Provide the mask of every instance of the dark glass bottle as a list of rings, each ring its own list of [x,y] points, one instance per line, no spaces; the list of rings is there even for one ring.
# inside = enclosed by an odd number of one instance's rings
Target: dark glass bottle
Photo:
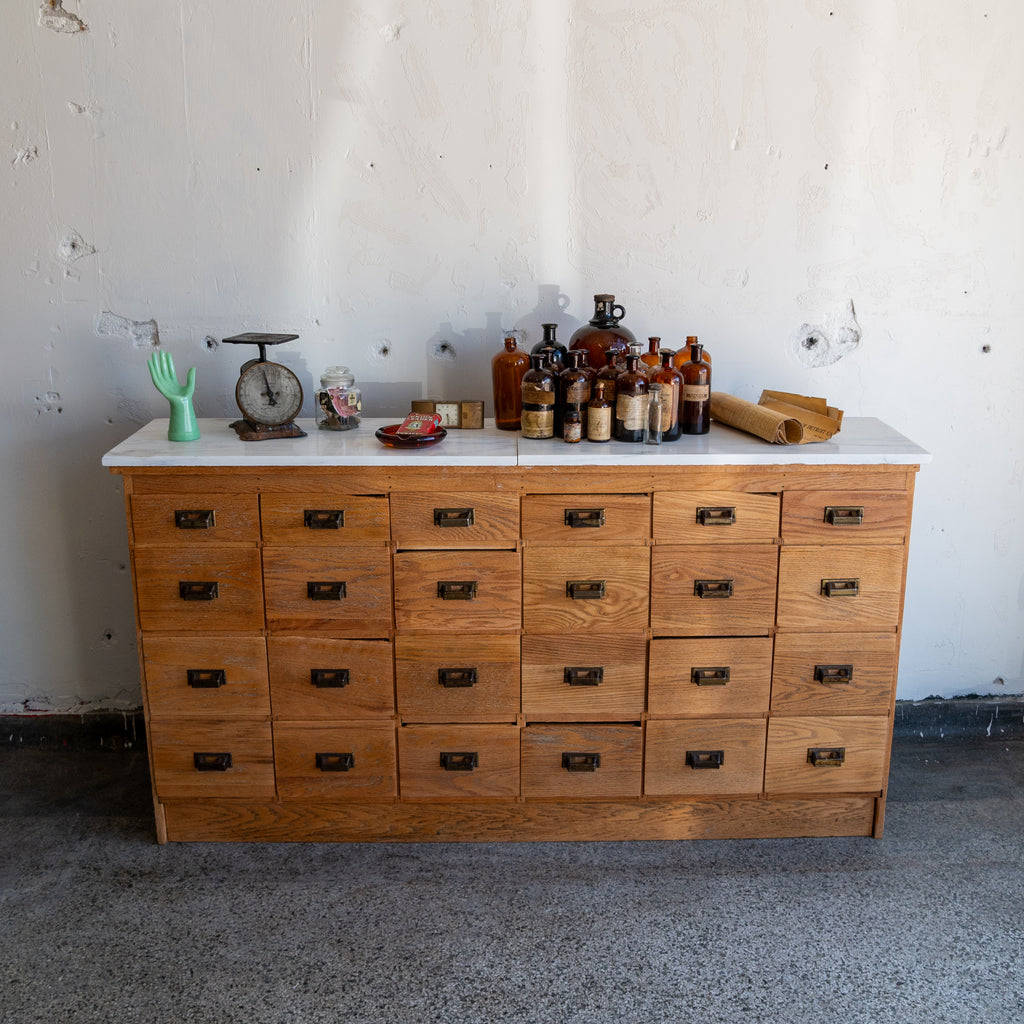
[[[652,372],[661,365],[660,348],[661,337],[648,337],[648,352],[641,354],[641,362],[649,368],[647,372],[650,380]]]
[[[550,438],[554,436],[555,376],[547,363],[547,355],[540,353],[530,355],[530,368],[522,377],[522,404],[521,423],[523,437],[537,439]]]
[[[614,431],[614,407],[610,396],[614,396],[614,383],[604,379],[596,379],[593,383],[591,400],[588,406],[587,429],[587,440],[593,442],[606,442],[612,439]]]
[[[710,430],[710,403],[711,367],[702,357],[702,345],[693,342],[690,346],[690,358],[680,369],[682,380],[680,411],[681,433],[686,434],[704,434]]]
[[[687,336],[686,340],[686,344],[677,351],[674,358],[674,364],[677,369],[690,359],[690,348],[692,344],[698,343],[698,336]],[[711,357],[705,348],[703,352],[704,361],[711,366]]]
[[[631,331],[620,325],[619,321],[625,316],[625,308],[614,303],[614,295],[600,294],[594,296],[595,312],[589,323],[578,328],[571,337],[569,349],[586,349],[589,365],[597,371],[606,365],[610,358],[616,356],[624,358],[631,342],[635,342],[635,338]]]
[[[617,440],[628,442],[643,442],[644,426],[647,410],[648,384],[647,377],[639,368],[639,356],[631,353],[626,360],[626,370],[616,378],[616,423],[615,436]]]
[[[491,359],[495,423],[499,429],[510,430],[519,430],[521,425],[522,389],[522,378],[529,368],[530,364],[529,356],[517,347],[516,339],[510,336],[504,339],[504,349]]]
[[[556,340],[557,323],[541,323],[543,334],[542,340],[532,347],[530,354],[546,354],[550,364],[557,374],[567,365],[566,354],[567,348]]]
[[[562,434],[563,440],[567,443],[577,443],[581,441],[582,437],[582,419],[580,409],[576,405],[565,409],[563,415],[562,424],[563,430]]]
[[[661,349],[661,366],[651,374],[651,383],[661,383],[661,400],[662,410],[661,414],[662,440],[667,442],[677,440],[680,435],[680,422],[679,418],[682,380],[682,375],[672,364],[675,353],[668,349]]]
[[[586,436],[586,426],[587,408],[592,392],[592,372],[583,365],[586,359],[586,352],[582,350],[573,350],[568,353],[568,365],[558,377],[558,406],[564,418],[572,409],[580,414],[581,432]]]

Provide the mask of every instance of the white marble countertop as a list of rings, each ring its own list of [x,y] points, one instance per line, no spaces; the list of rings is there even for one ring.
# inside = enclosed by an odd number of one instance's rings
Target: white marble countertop
[[[707,435],[689,436],[658,446],[617,442],[565,444],[562,440],[529,440],[516,431],[498,430],[490,419],[483,430],[449,430],[446,438],[432,447],[416,450],[387,449],[373,436],[376,429],[392,421],[366,418],[357,429],[339,432],[318,430],[311,418],[296,421],[308,434],[303,438],[250,442],[241,441],[230,426],[232,418],[199,420],[201,438],[190,442],[167,441],[168,419],[155,419],[108,452],[101,461],[106,467],[295,467],[436,465],[441,466],[524,466],[795,465],[915,465],[930,462],[929,453],[876,418],[845,417],[840,433],[829,441],[798,445],[775,445],[715,422]]]

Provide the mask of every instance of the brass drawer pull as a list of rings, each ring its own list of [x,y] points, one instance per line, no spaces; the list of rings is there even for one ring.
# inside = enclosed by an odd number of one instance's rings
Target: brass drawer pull
[[[467,688],[475,686],[478,681],[478,671],[474,666],[465,668],[439,668],[437,673],[439,685],[446,688]]]
[[[562,769],[572,772],[596,772],[600,767],[601,756],[599,752],[563,752],[561,760]]]
[[[340,530],[344,525],[345,511],[340,509],[333,510],[325,509],[306,509],[303,514],[304,526],[312,530]]]
[[[853,664],[821,664],[814,667],[813,677],[815,681],[825,685],[836,684],[850,684],[853,679]]]
[[[599,686],[603,681],[603,667],[573,667],[565,666],[563,672],[564,683],[570,686]]]
[[[226,685],[226,673],[224,669],[187,669],[187,685],[192,688],[214,689]]]
[[[437,596],[443,600],[475,600],[477,596],[477,581],[437,581]]]
[[[835,526],[843,526],[862,525],[864,520],[864,506],[826,506],[824,510],[824,523]]]
[[[194,752],[193,757],[195,771],[226,771],[232,767],[232,756],[230,752]]]
[[[734,583],[733,579],[717,580],[711,580],[701,579],[694,582],[694,594],[699,598],[727,599],[732,597]]]
[[[697,507],[696,512],[696,522],[701,526],[716,525],[734,525],[736,521],[736,507]]]
[[[322,772],[346,772],[354,768],[354,754],[350,752],[315,752],[315,766]]]
[[[853,579],[822,579],[820,593],[828,598],[837,597],[854,597],[859,595],[859,579]]]
[[[701,668],[691,667],[691,683],[700,686],[724,686],[730,681],[730,666],[723,667],[705,667]]]
[[[446,771],[464,771],[469,772],[478,767],[478,752],[440,752],[440,767]]]
[[[693,769],[721,769],[724,764],[724,750],[686,750],[685,764]]]
[[[307,581],[307,597],[314,601],[339,601],[347,597],[347,587],[345,581]]]
[[[813,767],[837,767],[842,766],[845,760],[845,747],[833,747],[829,748],[807,748],[807,760]]]
[[[350,672],[348,668],[337,669],[315,668],[310,671],[311,685],[317,688],[342,688],[350,684]]]
[[[433,513],[434,526],[442,528],[467,528],[474,525],[474,508],[434,508]]]
[[[564,524],[571,528],[599,528],[605,526],[605,509],[601,508],[592,509],[578,508],[568,509],[564,510]]]
[[[175,527],[179,529],[209,529],[215,527],[215,515],[214,510],[194,510],[185,509],[175,510],[174,515]]]
[[[179,597],[186,601],[212,601],[218,597],[218,581],[179,581]]]
[[[603,599],[606,595],[606,580],[582,580],[580,581],[566,581],[566,596],[574,600],[593,599]]]

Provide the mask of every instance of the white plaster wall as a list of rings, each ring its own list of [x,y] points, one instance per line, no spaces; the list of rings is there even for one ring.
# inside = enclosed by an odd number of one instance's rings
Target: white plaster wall
[[[898,696],[1024,690],[1024,443],[1021,273],[1024,7],[1016,0],[449,0],[175,0],[143,5],[94,0],[6,0],[0,52],[2,175],[0,442],[0,711],[136,706],[139,698],[120,483],[98,465],[103,452],[168,406],[150,385],[145,363],[154,341],[198,373],[198,414],[232,415],[232,383],[243,354],[216,341],[244,330],[295,331],[301,339],[277,353],[311,384],[324,364],[347,362],[365,388],[371,413],[396,414],[422,394],[489,398],[489,360],[510,328],[536,341],[541,320],[558,320],[563,338],[591,315],[593,292],[615,292],[637,337],[700,335],[714,354],[715,386],[754,399],[764,386],[823,395],[852,415],[879,415],[935,454],[919,478]],[[815,369],[799,357],[827,351],[837,361]],[[815,327],[822,342],[809,354],[800,344]]]

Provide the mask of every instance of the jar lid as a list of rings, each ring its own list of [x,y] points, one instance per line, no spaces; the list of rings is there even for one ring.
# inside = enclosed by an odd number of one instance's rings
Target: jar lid
[[[332,384],[354,383],[354,377],[347,366],[336,365],[328,367],[321,374],[321,383],[325,385]]]

